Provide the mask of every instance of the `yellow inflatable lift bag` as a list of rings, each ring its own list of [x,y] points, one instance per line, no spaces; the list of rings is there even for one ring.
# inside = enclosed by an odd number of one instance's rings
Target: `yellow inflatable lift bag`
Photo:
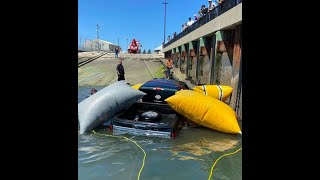
[[[177,91],[174,95],[170,97],[165,100],[170,106],[174,110],[185,117],[192,121],[208,128],[227,133],[237,134],[241,134],[241,131],[234,110],[226,104],[222,102],[217,99],[192,90],[183,90]]]
[[[144,84],[137,84],[133,86],[130,86],[135,89],[139,90],[139,88]]]
[[[215,98],[220,100],[221,101],[225,102],[226,100],[231,94],[233,90],[233,88],[229,86],[219,85],[202,85],[200,86],[195,86],[193,89],[193,90],[204,94]]]

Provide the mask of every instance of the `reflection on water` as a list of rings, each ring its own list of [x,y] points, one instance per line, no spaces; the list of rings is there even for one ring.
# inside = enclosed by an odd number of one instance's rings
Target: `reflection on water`
[[[170,150],[173,154],[178,155],[178,152],[185,152],[189,153],[193,155],[200,156],[211,153],[213,151],[218,151],[222,152],[235,147],[238,143],[238,141],[236,140],[229,139],[215,140],[209,141],[208,139],[204,138],[198,142],[194,142],[178,145],[172,148],[172,150]]]
[[[222,154],[233,152],[242,146],[241,136],[223,133],[201,127],[193,128],[189,127],[181,130],[177,137],[173,139],[167,139],[152,137],[143,137],[128,135],[125,136],[137,142],[145,151],[147,155],[144,168],[139,179],[154,180],[170,179],[177,180],[181,180],[208,179],[211,167],[216,159],[218,159]],[[141,167],[144,154],[134,143],[120,138],[103,136],[98,134],[89,133],[82,135],[78,134],[78,179],[85,180],[91,179],[98,180],[117,180],[122,179],[131,180],[136,180]],[[242,151],[233,155],[222,158],[217,163],[213,172],[212,179],[217,180],[242,180]],[[90,91],[92,87],[79,87],[79,102],[90,95]],[[108,130],[100,129],[97,133],[113,135]],[[104,87],[93,87],[99,90]]]

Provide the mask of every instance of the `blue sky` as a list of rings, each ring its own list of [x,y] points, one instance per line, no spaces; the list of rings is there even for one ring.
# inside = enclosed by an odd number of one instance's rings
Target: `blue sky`
[[[153,49],[162,44],[164,33],[164,0],[78,0],[78,43],[82,42],[83,43],[85,39],[96,39],[97,36],[96,29],[98,23],[101,27],[99,30],[99,35],[100,39],[108,41],[117,44],[119,39],[119,44],[123,50],[126,49],[127,44],[126,37],[129,43],[134,38],[141,41],[142,49],[150,49],[153,53]],[[198,12],[202,4],[208,6],[208,0],[166,0],[168,4],[166,8],[166,39],[169,34],[172,38],[174,32],[180,33],[182,24],[188,20],[188,17],[191,17]]]

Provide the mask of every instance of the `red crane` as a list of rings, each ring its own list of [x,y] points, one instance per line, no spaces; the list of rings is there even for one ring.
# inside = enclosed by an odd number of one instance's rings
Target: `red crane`
[[[130,44],[128,48],[128,53],[138,54],[137,53],[139,52],[140,46],[140,42],[134,39],[133,39]]]

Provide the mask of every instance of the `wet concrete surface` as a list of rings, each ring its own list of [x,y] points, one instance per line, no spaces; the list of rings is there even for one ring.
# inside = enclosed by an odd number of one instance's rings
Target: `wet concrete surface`
[[[145,82],[156,77],[159,78],[163,78],[164,76],[163,72],[164,68],[163,64],[159,61],[161,60],[160,55],[154,54],[120,54],[120,58],[114,58],[114,53],[109,53],[85,65],[78,68],[78,86],[104,86],[108,85],[117,81],[117,75],[116,68],[119,62],[119,59],[123,60],[122,64],[123,64],[125,71],[125,78],[127,82],[133,85]],[[82,59],[91,57],[99,54],[97,52],[82,54],[83,52],[79,55],[78,63]]]

